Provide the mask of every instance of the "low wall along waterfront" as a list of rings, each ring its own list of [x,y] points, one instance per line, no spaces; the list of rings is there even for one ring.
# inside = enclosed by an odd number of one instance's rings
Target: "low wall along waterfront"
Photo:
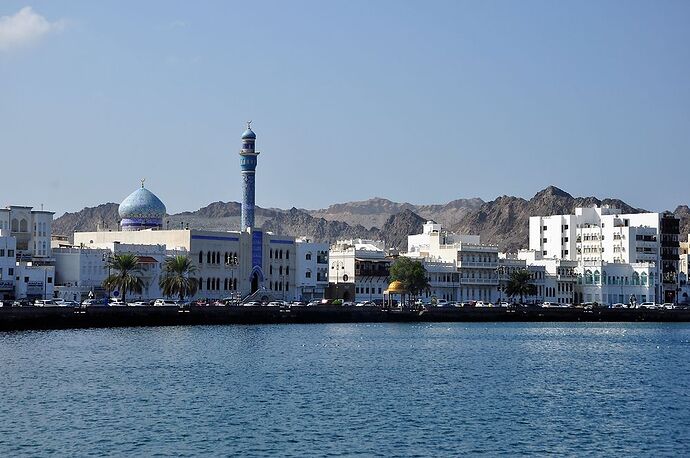
[[[355,323],[378,322],[591,322],[690,322],[690,310],[602,309],[587,310],[579,308],[543,308],[531,307],[514,309],[500,308],[433,308],[421,311],[413,310],[387,310],[376,307],[347,307],[326,305],[311,307],[268,307],[264,306],[222,307],[91,307],[87,308],[43,307],[0,308],[0,331],[39,329],[57,329],[101,327],[203,325],[302,323]]]

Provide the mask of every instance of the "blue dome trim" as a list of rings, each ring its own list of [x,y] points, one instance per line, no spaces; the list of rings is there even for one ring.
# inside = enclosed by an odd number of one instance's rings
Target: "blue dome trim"
[[[248,128],[242,135],[241,139],[256,139],[256,135],[252,130]]]

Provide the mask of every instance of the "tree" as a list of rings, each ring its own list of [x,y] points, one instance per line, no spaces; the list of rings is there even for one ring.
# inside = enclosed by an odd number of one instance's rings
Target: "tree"
[[[189,257],[182,255],[168,257],[164,263],[163,274],[159,282],[162,291],[165,296],[172,296],[177,295],[182,302],[186,296],[194,296],[198,289],[198,279],[193,276],[198,270]]]
[[[398,281],[402,282],[406,290],[414,297],[429,289],[429,284],[427,280],[427,274],[426,270],[421,262],[407,257],[402,256],[397,258],[390,268],[390,277],[391,281]]]
[[[141,268],[139,264],[139,259],[136,255],[128,253],[121,254],[116,254],[108,258],[107,267],[114,272],[105,279],[103,286],[110,290],[115,289],[119,290],[122,295],[122,301],[126,303],[126,293],[131,292],[139,294],[143,291],[144,283],[141,277]]]
[[[506,294],[511,298],[519,294],[521,305],[524,301],[524,295],[531,296],[536,294],[537,290],[536,286],[532,282],[532,275],[527,269],[522,269],[513,272],[505,289]]]

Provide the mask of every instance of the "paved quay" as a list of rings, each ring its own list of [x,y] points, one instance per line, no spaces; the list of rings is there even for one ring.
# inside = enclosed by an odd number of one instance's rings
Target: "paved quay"
[[[0,331],[43,329],[98,328],[109,327],[250,324],[405,322],[690,322],[690,310],[602,309],[587,310],[579,308],[551,309],[528,307],[515,309],[497,308],[433,308],[425,310],[388,310],[377,307],[350,307],[334,306],[292,307],[288,308],[260,306],[226,307],[192,307],[183,308],[173,307],[98,307],[86,308],[44,307],[0,308]]]

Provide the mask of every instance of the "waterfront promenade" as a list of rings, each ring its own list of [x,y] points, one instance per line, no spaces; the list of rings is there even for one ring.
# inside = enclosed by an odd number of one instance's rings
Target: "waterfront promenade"
[[[305,323],[371,323],[394,322],[690,322],[690,310],[607,309],[555,308],[525,307],[515,309],[503,308],[431,308],[423,310],[388,310],[377,307],[348,307],[326,305],[310,307],[268,307],[264,306],[220,307],[113,307],[70,308],[64,307],[46,307],[0,308],[0,330],[56,329],[151,326]]]

